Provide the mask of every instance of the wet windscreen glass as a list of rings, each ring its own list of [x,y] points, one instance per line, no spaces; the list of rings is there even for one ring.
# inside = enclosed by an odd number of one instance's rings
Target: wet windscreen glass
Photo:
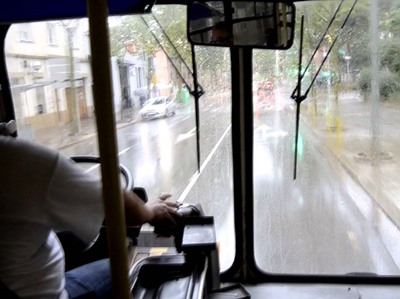
[[[297,30],[293,48],[287,51],[254,51],[253,60],[254,146],[254,199],[255,251],[257,265],[265,271],[283,273],[332,274],[365,273],[383,275],[399,275],[400,260],[399,175],[400,170],[399,133],[400,74],[397,60],[400,49],[399,21],[400,7],[396,1],[366,1],[358,1],[307,98],[301,105],[300,130],[298,142],[297,179],[293,180],[296,104],[290,97],[297,83],[299,34]],[[302,91],[306,91],[314,75],[340,30],[353,1],[345,1],[330,29],[324,37],[324,33],[340,1],[314,1],[310,3],[296,3],[297,19],[296,28],[300,28],[299,17],[304,13],[305,19],[303,66],[307,64],[322,36],[323,42],[304,77]]]
[[[200,100],[200,159],[201,175],[197,171],[196,123],[194,99],[189,92],[193,90],[191,54],[186,34],[186,6],[169,5],[154,7],[153,15],[139,16],[125,16],[109,18],[109,24],[113,89],[119,161],[129,169],[133,176],[134,186],[146,188],[149,200],[156,198],[162,191],[171,193],[173,199],[194,204],[200,203],[206,215],[213,215],[217,227],[216,234],[219,245],[221,270],[227,269],[233,261],[234,248],[231,137],[231,124],[230,55],[228,49],[219,49],[196,47],[199,81],[205,93]],[[19,137],[43,144],[60,151],[67,156],[98,155],[97,132],[93,102],[90,61],[91,57],[87,19],[17,24],[11,26],[6,37],[6,60],[17,124]],[[97,173],[99,169],[96,165],[81,165]],[[163,101],[152,101],[161,97]]]
[[[297,83],[299,31],[292,48],[286,51],[254,50],[253,54],[255,254],[257,265],[265,272],[320,274],[373,273],[381,275],[398,275],[400,263],[398,194],[399,152],[399,67],[396,54],[400,52],[398,27],[400,10],[396,1],[380,1],[380,5],[375,1],[359,0],[306,100],[301,105],[300,134],[298,144],[297,180],[293,180],[295,116],[295,102],[289,98]],[[154,7],[154,17],[127,16],[110,19],[111,58],[119,159],[132,173],[135,186],[145,187],[151,200],[162,192],[171,192],[174,198],[190,203],[201,203],[205,213],[215,217],[221,269],[227,269],[233,261],[234,253],[233,199],[231,125],[230,51],[224,48],[195,46],[199,81],[205,92],[200,99],[200,156],[201,174],[197,175],[196,136],[194,100],[188,91],[193,89],[190,54],[186,36],[186,6],[168,6]],[[14,25],[9,29],[6,42],[6,61],[20,137],[50,146],[68,155],[98,155],[91,86],[90,55],[86,19]],[[304,55],[303,61],[307,63],[322,35],[324,40],[304,78],[303,92],[307,89],[312,77],[335,39],[352,3],[346,1],[328,33],[323,33],[340,2],[336,1],[296,2],[296,26],[299,30],[299,16],[305,15]],[[150,97],[173,96],[172,105],[153,110],[145,107]],[[158,21],[165,30],[173,46],[159,28],[151,34],[146,24],[157,29]],[[171,63],[177,63],[180,76]]]

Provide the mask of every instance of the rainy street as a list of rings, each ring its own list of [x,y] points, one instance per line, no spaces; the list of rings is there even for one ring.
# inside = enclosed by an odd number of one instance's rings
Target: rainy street
[[[293,180],[294,111],[285,109],[280,110],[270,109],[261,114],[255,121],[254,138],[255,246],[256,263],[265,271],[284,273],[302,273],[339,274],[355,272],[386,274],[400,274],[399,268],[395,261],[399,253],[388,244],[387,240],[400,237],[399,233],[370,197],[358,186],[335,158],[306,126],[301,126],[300,131],[297,179]],[[220,243],[220,261],[222,269],[226,269],[233,260],[234,254],[230,249],[234,247],[233,232],[231,131],[230,126],[230,112],[215,105],[200,107],[201,174],[197,175],[196,135],[193,107],[179,108],[175,116],[133,123],[118,130],[118,138],[120,162],[129,168],[133,175],[135,186],[145,187],[150,199],[162,192],[169,192],[177,199],[192,203],[200,203],[206,213],[214,215],[217,229],[217,237]],[[74,146],[73,152],[83,154],[97,154],[93,139]]]
[[[391,256],[398,253],[384,242],[385,234],[390,234],[392,238],[399,238],[399,232],[377,206],[375,202],[360,188],[321,141],[304,125],[300,126],[297,179],[293,180],[294,148],[294,114],[271,111],[264,115],[265,119],[255,131],[254,166],[255,180],[255,219],[262,220],[256,222],[256,253],[257,261],[264,270],[283,273],[308,273],[341,274],[354,272],[388,274],[399,274],[399,269]]]

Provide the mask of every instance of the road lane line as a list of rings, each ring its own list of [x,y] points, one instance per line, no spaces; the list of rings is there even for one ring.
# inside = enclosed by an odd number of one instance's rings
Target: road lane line
[[[84,171],[84,173],[89,173],[100,166],[100,164],[97,164],[93,166]]]
[[[95,165],[91,167],[84,171],[86,173],[88,173],[92,171],[100,166],[100,164],[96,164],[98,165]],[[129,147],[119,152],[118,155],[119,156],[125,153],[131,149],[133,147]]]
[[[176,144],[186,139],[193,137],[194,133],[195,135],[196,130],[195,126],[194,128],[187,132],[188,133],[179,134],[175,142],[175,144]]]
[[[231,128],[231,125],[229,125],[220,138],[216,144],[203,163],[200,168],[200,172],[197,172],[190,180],[190,181],[180,196],[177,201],[180,203],[182,203],[194,185],[197,181],[200,175],[203,171],[213,156],[225,137],[228,133]]]
[[[125,153],[131,149],[133,147],[129,147],[123,150],[118,153],[119,156]]]

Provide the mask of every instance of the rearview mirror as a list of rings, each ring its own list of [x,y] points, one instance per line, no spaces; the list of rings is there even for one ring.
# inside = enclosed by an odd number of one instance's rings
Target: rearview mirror
[[[192,1],[188,6],[188,38],[190,42],[196,45],[205,45],[231,47],[229,46],[260,48],[280,50],[288,49],[292,46],[294,37],[295,13],[295,7],[293,3],[286,2],[244,1],[233,1],[229,3],[225,3],[222,1]]]

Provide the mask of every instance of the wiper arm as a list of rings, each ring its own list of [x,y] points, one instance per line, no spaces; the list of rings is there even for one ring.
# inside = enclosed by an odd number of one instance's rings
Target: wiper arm
[[[143,15],[141,18],[149,30],[155,40],[165,54],[167,58],[174,68],[176,72],[182,80],[184,84],[188,87],[190,93],[193,94],[194,90],[193,84],[187,80],[183,75],[181,71],[176,65],[176,64],[169,54],[159,38],[158,38],[154,32],[154,29],[145,18]],[[154,14],[150,14],[155,22],[156,22],[157,26],[167,40],[169,44],[173,49],[186,69],[187,73],[191,75],[194,80],[194,75],[192,71],[189,67],[184,59],[177,49],[164,29]],[[203,88],[199,84],[200,94],[204,94]]]
[[[319,49],[327,34],[340,9],[344,1],[345,0],[342,0],[338,6],[327,27],[321,38],[312,55],[306,67],[301,75],[300,80],[302,80],[306,73]],[[291,98],[294,99],[296,93],[298,88],[299,88],[300,83],[299,81],[296,87],[292,93]]]
[[[355,6],[359,0],[355,0],[340,29],[339,34],[335,38],[332,43],[317,72],[313,78],[310,85],[304,95],[301,95],[301,88],[302,80],[307,70],[310,65],[312,60],[319,48],[325,36],[344,0],[342,0],[332,19],[329,24],[327,29],[324,34],[304,72],[302,72],[302,57],[304,29],[304,15],[302,16],[301,21],[300,49],[299,54],[299,60],[298,81],[297,85],[291,96],[291,98],[295,100],[296,104],[296,119],[295,140],[294,163],[294,179],[296,179],[297,171],[297,162],[298,144],[299,130],[300,108],[301,102],[306,99],[315,81],[325,62],[329,56],[331,51],[336,43]]]
[[[183,58],[154,14],[152,16],[156,23],[158,27],[166,38],[178,56],[180,60],[186,68],[187,72],[192,76],[193,82],[192,84],[187,81],[170,56],[161,42],[157,37],[153,31],[153,29],[143,16],[142,19],[143,21],[149,29],[153,37],[166,55],[168,59],[173,66],[175,70],[189,90],[189,93],[194,97],[195,101],[195,110],[196,132],[197,165],[198,171],[199,173],[200,171],[200,114],[199,101],[200,97],[204,94],[204,90],[198,82],[197,73],[194,45],[191,45],[192,62],[193,66],[193,72],[186,63],[186,62]]]
[[[295,99],[296,103],[296,124],[295,141],[294,162],[294,180],[296,179],[297,169],[297,161],[298,143],[299,129],[300,109],[300,105],[301,103],[305,98],[306,97],[301,95],[301,88],[302,72],[301,74],[302,68],[302,51],[303,47],[304,27],[304,15],[302,15],[301,19],[300,40],[299,62],[298,77],[298,82],[297,89],[294,91],[297,91],[297,96],[291,96]]]
[[[307,96],[311,89],[325,62],[329,56],[341,33],[349,18],[351,14],[354,9],[355,5],[357,4],[358,0],[355,0],[341,27],[339,31],[339,33],[334,39],[329,49],[328,50],[327,54],[322,61],[321,64],[313,78],[304,96],[307,97]]]

